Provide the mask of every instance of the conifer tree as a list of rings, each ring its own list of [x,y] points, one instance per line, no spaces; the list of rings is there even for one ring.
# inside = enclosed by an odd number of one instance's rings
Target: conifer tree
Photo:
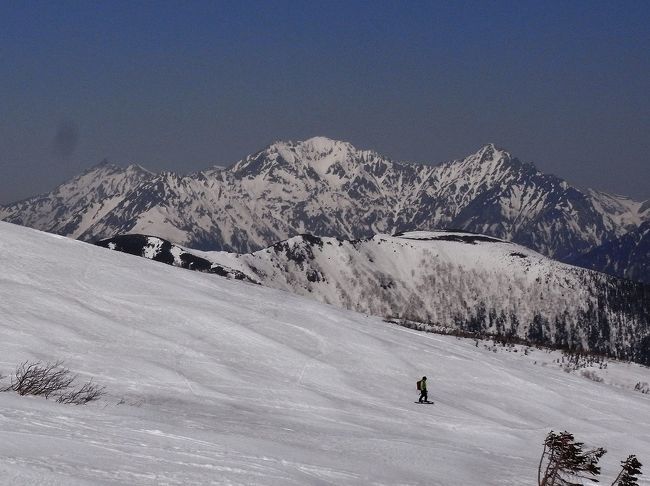
[[[641,467],[642,465],[638,460],[635,455],[630,455],[626,460],[621,462],[622,466],[622,470],[621,471],[611,486],[634,486],[638,485],[638,480],[637,476],[641,475]]]
[[[576,480],[587,479],[597,483],[596,477],[600,474],[599,460],[607,452],[602,448],[583,451],[583,443],[575,441],[574,436],[568,432],[556,433],[551,431],[544,440],[544,448],[538,469],[538,486],[581,486],[582,482],[575,482]]]

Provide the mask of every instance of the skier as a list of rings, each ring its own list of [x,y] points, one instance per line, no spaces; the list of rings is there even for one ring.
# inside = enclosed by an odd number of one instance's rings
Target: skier
[[[428,379],[424,375],[420,381],[418,381],[418,389],[421,393],[418,401],[419,403],[428,402],[428,398],[426,380]]]

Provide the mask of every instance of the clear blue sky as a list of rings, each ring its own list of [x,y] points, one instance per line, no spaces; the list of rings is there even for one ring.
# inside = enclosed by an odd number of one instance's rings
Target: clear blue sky
[[[361,148],[373,148],[395,159],[434,163],[467,155],[489,141],[509,149],[513,154],[574,183],[645,199],[650,198],[650,2],[549,1],[480,2],[333,2],[261,2],[58,1],[30,2],[0,1],[0,202],[6,202],[51,189],[54,185],[105,158],[119,164],[135,162],[149,168],[187,172],[218,164],[229,164],[277,139],[304,139],[318,134],[346,140]]]

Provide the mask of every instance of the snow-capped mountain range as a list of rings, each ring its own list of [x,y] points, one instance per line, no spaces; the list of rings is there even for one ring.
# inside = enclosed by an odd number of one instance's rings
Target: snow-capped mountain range
[[[188,268],[175,254],[190,254],[210,262],[221,273],[245,275],[248,280],[345,308],[382,317],[405,319],[445,329],[521,338],[536,343],[599,353],[650,364],[650,286],[561,263],[521,246],[484,235],[452,231],[413,232],[392,236],[378,234],[367,240],[348,241],[331,238],[300,235],[253,253],[201,252],[179,248],[157,238],[129,235],[102,241],[100,245],[118,250],[128,247],[130,253]]]
[[[133,165],[125,169],[102,163],[44,195],[0,207],[0,219],[92,242],[124,233],[153,234],[183,246],[208,250],[252,252],[297,234],[306,233],[350,239],[367,238],[376,233],[454,228],[478,232],[519,243],[559,260],[578,255],[633,230],[650,217],[650,204],[591,190],[582,191],[556,176],[544,174],[491,144],[464,159],[433,166],[391,161],[373,151],[356,149],[349,143],[317,137],[301,142],[277,142],[225,169],[218,167],[185,176],[169,172],[155,174]]]

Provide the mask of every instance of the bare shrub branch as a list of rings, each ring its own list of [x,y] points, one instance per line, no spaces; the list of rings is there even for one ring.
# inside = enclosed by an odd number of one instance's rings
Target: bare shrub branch
[[[26,361],[17,366],[10,384],[4,388],[0,388],[0,392],[7,391],[14,391],[22,396],[29,395],[44,396],[47,400],[51,397],[57,397],[57,402],[67,404],[84,404],[100,399],[105,393],[105,387],[94,384],[92,380],[77,389],[72,388],[78,376],[73,375],[68,368],[63,366],[63,360],[44,364],[40,361],[32,362]],[[0,374],[0,379],[5,378]]]
[[[62,366],[64,362],[58,361],[53,363],[31,362],[25,361],[16,368],[11,384],[9,388],[20,395],[33,395],[49,397],[57,392],[63,391],[69,388],[76,378],[68,369]]]
[[[94,384],[93,385],[92,380],[83,385],[80,389],[70,391],[59,396],[57,400],[58,403],[81,405],[82,404],[97,400],[105,394],[105,387]]]

